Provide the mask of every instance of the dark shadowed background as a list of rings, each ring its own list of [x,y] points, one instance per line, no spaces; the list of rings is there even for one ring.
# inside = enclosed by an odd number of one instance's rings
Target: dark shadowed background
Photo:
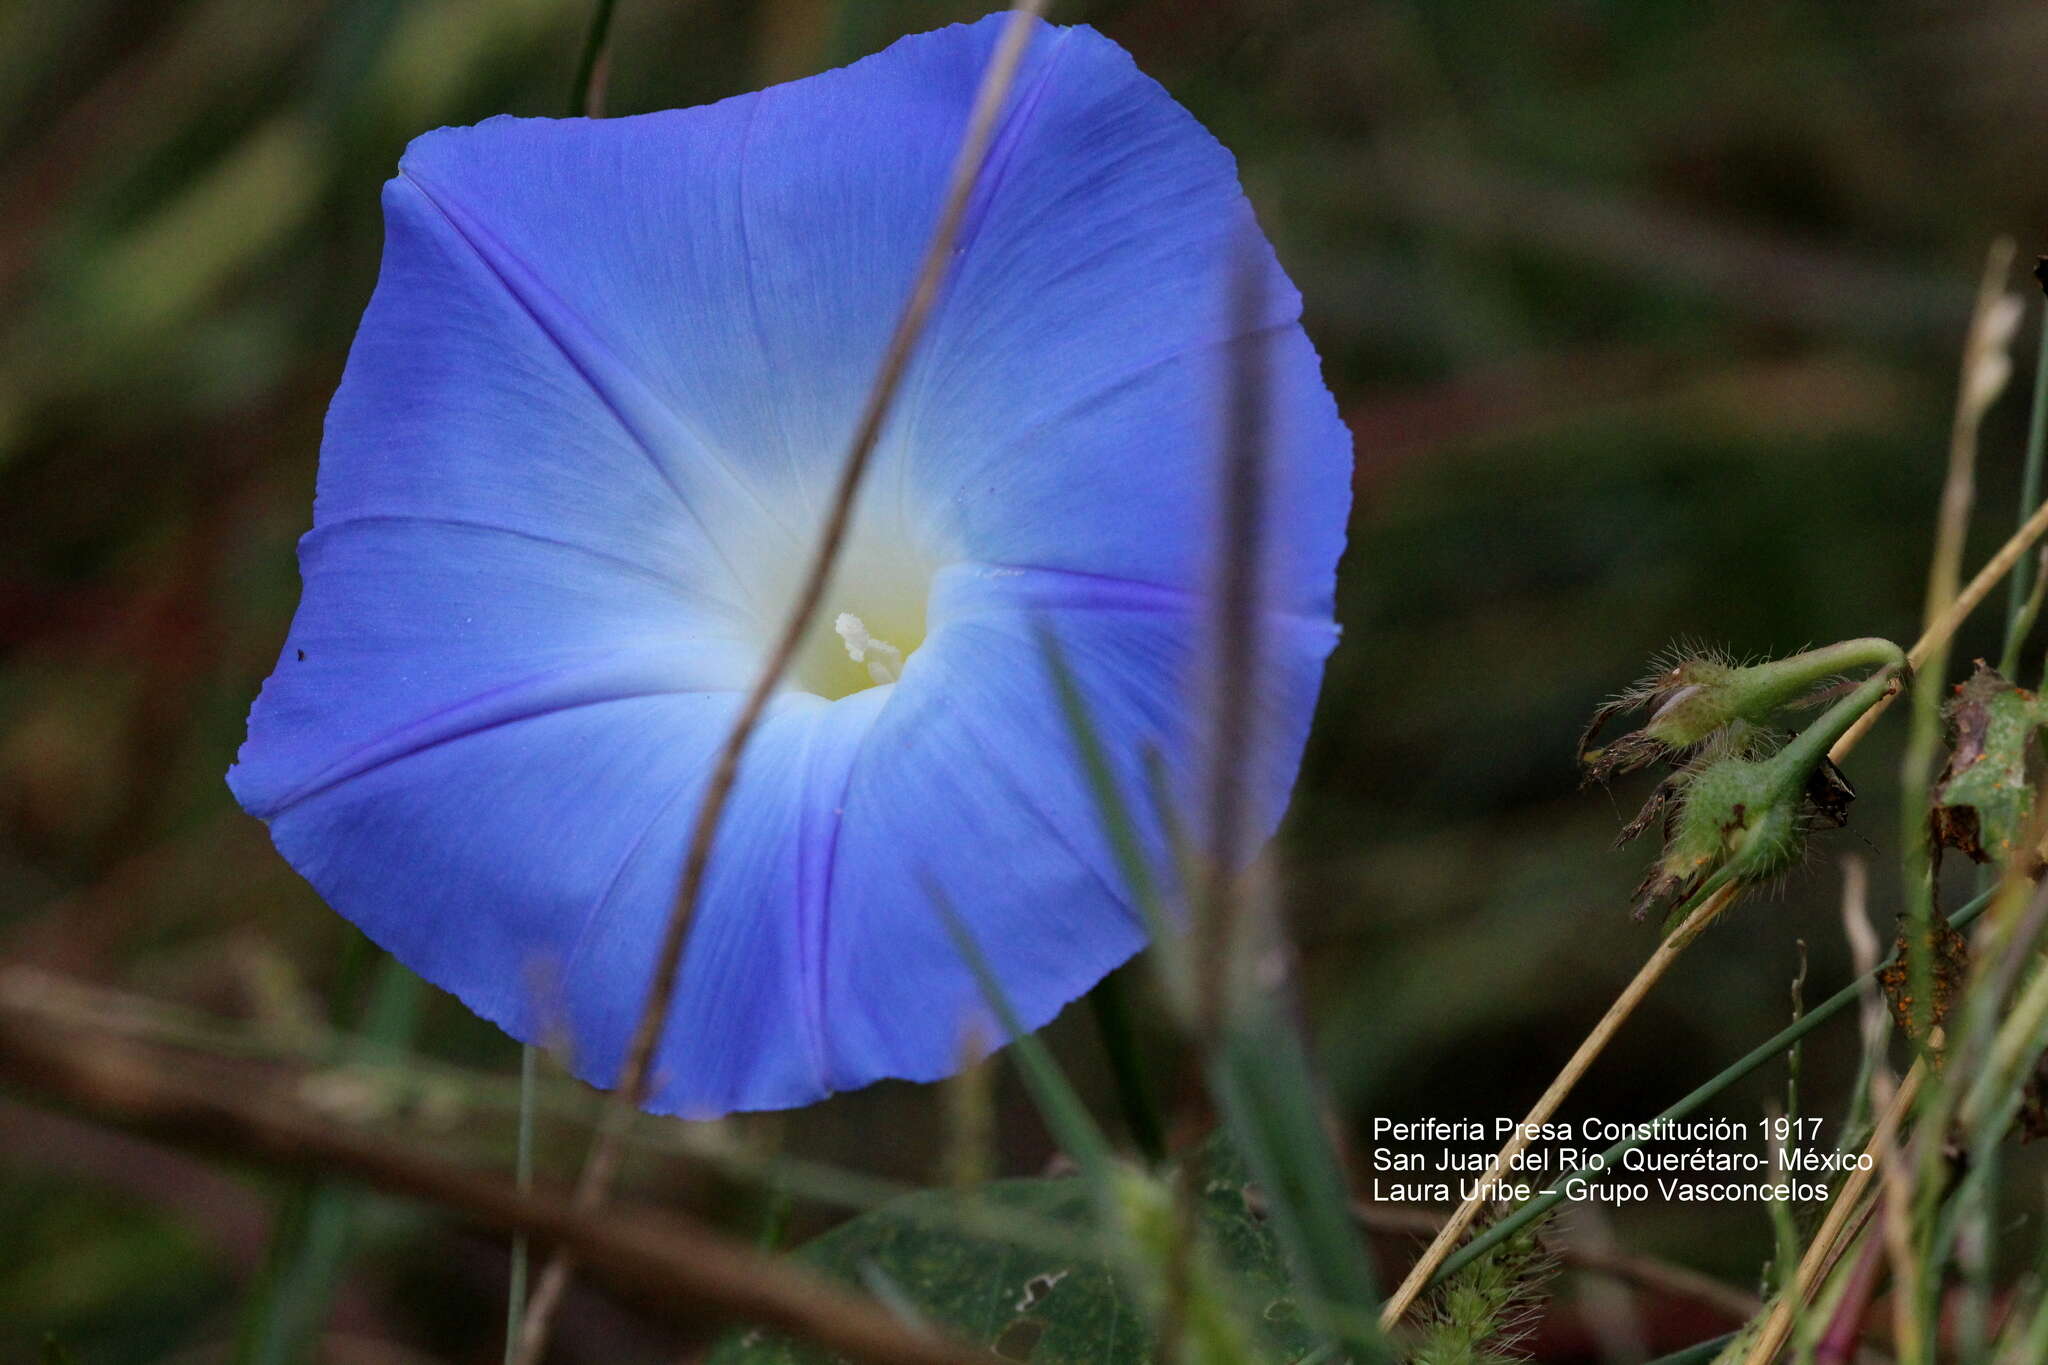
[[[1098,25],[1234,149],[1358,441],[1357,499],[1339,606],[1344,627],[1284,848],[1311,1025],[1345,1119],[1519,1115],[1653,945],[1625,908],[1649,852],[1607,849],[1642,790],[1579,792],[1572,744],[1587,713],[1680,637],[1760,656],[1854,635],[1915,635],[1963,324],[1989,240],[2048,249],[2048,10],[2022,3],[1314,3],[1059,2],[1053,17]],[[0,960],[68,973],[289,1041],[318,1033],[352,934],[286,867],[221,783],[297,597],[294,540],[308,525],[321,417],[378,266],[378,188],[412,134],[501,112],[563,113],[589,0],[83,0],[62,4],[0,5]],[[223,1359],[283,1180],[150,1147],[0,1091],[0,1359],[26,1359],[51,1331],[88,1363]],[[1588,1079],[1568,1113],[1643,1119],[1784,1022],[1803,940],[1815,999],[1845,981],[1838,858],[1870,859],[1879,921],[1896,905],[1896,719],[1853,759],[1859,811],[1782,891],[1739,908],[1676,971]],[[990,4],[849,0],[620,0],[605,106],[615,115],[701,103],[838,64]],[[355,1363],[495,1360],[505,1251],[412,1205],[372,1202],[334,1316],[328,1358]],[[917,1181],[934,1177],[941,1128],[938,1092],[887,1084],[798,1114],[732,1124],[738,1138]],[[1771,1229],[1754,1206],[1617,1213],[1620,1241],[1753,1288]],[[564,1319],[563,1360],[661,1359],[662,1328],[589,1292]],[[2011,526],[2024,401],[2008,397],[1987,428],[1972,569]],[[509,1074],[516,1047],[436,995],[417,1035],[425,1053]],[[1806,1050],[1808,1112],[1841,1113],[1857,1050],[1847,1019]],[[1721,1318],[1649,1290],[1634,1299],[1645,1331],[1664,1350],[1719,1329]],[[1601,1359],[1571,1273],[1536,1351],[1549,1360]],[[1007,1075],[999,1137],[1007,1171],[1040,1170],[1050,1143]],[[1088,1013],[1073,1009],[1050,1032],[1062,1058],[1113,1114]],[[748,1201],[675,1172],[649,1172],[647,1188],[749,1222]],[[1752,1119],[1784,1092],[1782,1067],[1740,1086],[1715,1112]],[[450,1145],[502,1161],[510,1130],[494,1120]],[[1962,636],[1958,659],[1997,650],[1995,611]],[[2016,370],[2031,375],[2036,322],[2029,315]],[[829,1211],[800,1204],[797,1231],[825,1226]],[[2008,1188],[2039,1188],[2037,1159]]]

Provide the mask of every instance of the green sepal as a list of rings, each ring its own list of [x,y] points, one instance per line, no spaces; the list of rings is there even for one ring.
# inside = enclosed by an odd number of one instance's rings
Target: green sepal
[[[1710,883],[1752,885],[1774,879],[1797,863],[1810,830],[1820,824],[1842,825],[1853,790],[1827,755],[1835,742],[1891,687],[1897,667],[1887,665],[1776,752],[1753,756],[1764,740],[1746,734],[1746,723],[1732,728],[1740,740],[1719,742],[1687,769],[1665,783],[1623,835],[1630,838],[1664,810],[1666,841],[1659,860],[1636,890],[1635,916],[1642,919],[1653,907],[1686,904]]]
[[[1861,637],[1760,664],[1739,667],[1709,654],[1692,654],[1644,680],[1596,712],[1579,742],[1579,757],[1589,780],[1603,782],[1661,759],[1683,759],[1715,740],[1743,731],[1763,731],[1773,716],[1794,703],[1826,697],[1828,682],[1842,674],[1869,668],[1903,667],[1904,656],[1897,646],[1883,639]],[[1593,741],[1612,717],[1646,707],[1651,718],[1640,728],[1604,746],[1595,748]]]

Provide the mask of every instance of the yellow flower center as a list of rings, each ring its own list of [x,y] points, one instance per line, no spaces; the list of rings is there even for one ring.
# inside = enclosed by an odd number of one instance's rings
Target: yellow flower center
[[[857,516],[819,610],[792,664],[786,685],[831,701],[874,687],[894,684],[927,636],[927,603],[933,578],[949,557],[924,544],[890,516]],[[762,617],[764,627],[782,622],[796,591],[799,555],[793,555],[770,568],[758,600],[768,606]]]

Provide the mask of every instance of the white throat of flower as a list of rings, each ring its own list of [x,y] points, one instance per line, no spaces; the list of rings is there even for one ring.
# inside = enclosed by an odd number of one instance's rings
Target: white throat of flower
[[[840,612],[834,623],[834,630],[843,642],[849,658],[856,663],[865,663],[869,675],[877,685],[897,682],[901,674],[904,656],[900,649],[886,641],[873,637],[859,617],[847,612]]]
[[[837,563],[788,665],[786,689],[832,702],[897,683],[928,638],[927,611],[939,572],[965,557],[948,535],[909,512],[925,510],[914,487],[901,500],[885,497],[886,487],[846,526]],[[764,663],[786,626],[802,592],[811,556],[804,530],[814,538],[824,514],[801,499],[794,489],[770,489],[763,493],[763,505],[780,513],[774,523],[738,524],[743,533],[729,561],[738,578],[752,627],[750,642]]]

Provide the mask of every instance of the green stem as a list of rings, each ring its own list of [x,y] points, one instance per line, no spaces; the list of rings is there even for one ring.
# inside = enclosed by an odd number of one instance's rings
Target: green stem
[[[1946,1266],[1960,1228],[1973,1207],[1988,1199],[1987,1177],[1995,1170],[1994,1151],[2007,1131],[2024,1085],[2016,1070],[2004,1097],[2012,1106],[1985,1122],[1985,1113],[1997,1106],[1983,1084],[1999,1070],[1991,1063],[2012,1018],[2001,1014],[2048,927],[2048,905],[2023,877],[2010,877],[1992,904],[1989,929],[1979,934],[1975,949],[1979,964],[1972,987],[1948,1020],[1950,1040],[1938,1089],[1922,1098],[1916,1154],[1918,1169],[1914,1226],[1932,1230],[1923,1246],[1929,1266]],[[1935,1322],[1940,1275],[1923,1276],[1923,1320]],[[1928,1141],[1925,1134],[1949,1134],[1953,1129],[1966,1147],[1957,1181],[1947,1142]],[[2023,894],[2029,897],[2023,915],[2011,910]],[[2038,1049],[2021,1055],[2038,1056]]]
[[[1986,1154],[1984,1163],[1973,1172],[1975,1189],[1959,1202],[1960,1216],[1958,1259],[1962,1270],[1962,1290],[1957,1308],[1959,1355],[1962,1365],[1982,1365],[1989,1357],[1989,1342],[1997,1218],[1992,1211],[2000,1207],[2000,1147],[1994,1144]]]
[[[2044,310],[2019,497],[2019,522],[2023,525],[2041,503],[2044,448],[2048,448],[2048,310]],[[2013,567],[2008,587],[2007,626],[1999,671],[2008,678],[2015,677],[2024,640],[2033,623],[2033,613],[2026,610],[2030,601],[2038,612],[2039,596],[2030,590],[2034,568],[2029,560],[2023,559]]]
[[[1889,690],[1896,674],[1905,667],[1906,657],[1896,644],[1881,640],[1851,642],[1866,647],[1867,652],[1876,654],[1870,661],[1879,665],[1878,670],[1786,745],[1775,758],[1799,772],[1802,787],[1806,777],[1851,727]]]
[[[1684,1348],[1651,1361],[1646,1365],[1706,1365],[1717,1358],[1735,1338],[1736,1333],[1730,1333]]]
[[[1939,742],[1939,684],[1915,689],[1913,716],[1901,776],[1904,912],[1901,918],[1906,962],[1908,1039],[1916,1055],[1926,1049],[1933,1019],[1935,905],[1934,901],[1933,850],[1928,814],[1935,755]]]
[[[755,1243],[756,1249],[764,1254],[773,1254],[780,1250],[788,1230],[795,1202],[788,1188],[776,1183],[768,1188],[761,1213],[761,1220]]]
[[[302,1177],[290,1190],[279,1210],[264,1271],[252,1298],[236,1354],[241,1365],[286,1365],[312,1359],[336,1290],[347,1269],[360,1190],[354,1184],[315,1176]],[[358,934],[352,934],[342,965],[336,1001],[351,1001],[365,971],[374,969],[358,1035],[342,1037],[327,1058],[334,1066],[406,1049],[415,1029],[422,988],[420,980],[391,957],[377,952]]]
[[[1209,1086],[1255,1180],[1267,1192],[1269,1220],[1305,1294],[1304,1307],[1321,1333],[1336,1342],[1352,1361],[1389,1361],[1393,1354],[1373,1323],[1377,1296],[1374,1269],[1352,1213],[1352,1200],[1343,1171],[1325,1128],[1304,1042],[1267,997],[1255,997],[1234,1012],[1210,1061]]]
[[[520,1083],[515,1162],[515,1186],[521,1193],[531,1190],[533,1182],[533,1154],[537,1085],[538,1049],[530,1043],[521,1047]],[[508,1365],[516,1358],[521,1326],[526,1305],[530,1252],[528,1237],[522,1233],[514,1236],[511,1244],[504,1359]]]
[[[969,926],[936,884],[927,884],[927,892],[948,933],[1000,1027],[1021,1076],[1050,1133],[1106,1200],[1113,1185],[1115,1153],[1042,1040],[1024,1027],[1008,995]]]

